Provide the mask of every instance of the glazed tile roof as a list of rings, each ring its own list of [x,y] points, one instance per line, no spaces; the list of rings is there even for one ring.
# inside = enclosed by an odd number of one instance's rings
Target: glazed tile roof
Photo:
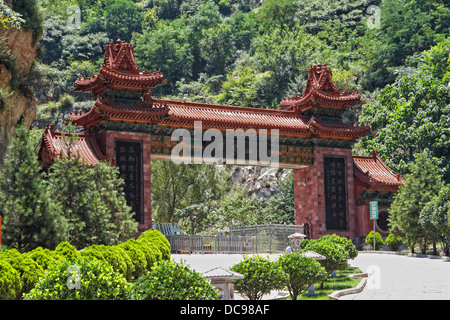
[[[354,174],[360,184],[362,184],[365,189],[376,190],[380,190],[397,191],[399,186],[405,183],[399,174],[395,174],[384,164],[375,151],[373,151],[371,156],[353,156],[354,168]]]
[[[155,102],[164,104],[170,109],[167,117],[157,122],[160,126],[193,127],[195,121],[201,121],[203,128],[233,129],[238,128],[247,129],[251,128],[258,129],[279,129],[281,133],[289,133],[296,134],[303,137],[313,137],[304,118],[295,116],[293,113],[283,112],[276,110],[217,105],[185,102],[166,100],[155,100]]]
[[[58,157],[67,156],[68,152],[67,147],[63,139],[62,132],[54,132],[54,125],[50,126],[47,126],[44,132],[42,141],[38,156],[39,160],[48,164],[53,164]],[[106,159],[106,157],[101,151],[94,137],[81,134],[75,134],[77,138],[76,144],[72,147],[71,152],[80,157],[80,159],[91,165],[95,164],[102,160]]]
[[[281,108],[287,110],[294,110],[301,113],[309,110],[316,106],[324,108],[339,109],[345,109],[355,104],[360,102],[361,97],[359,93],[354,93],[350,94],[346,91],[341,94],[335,85],[332,79],[332,71],[325,65],[320,64],[315,66],[310,67],[308,76],[307,85],[301,97],[297,96],[286,98],[281,102]]]
[[[195,121],[202,121],[202,129],[215,128],[220,130],[233,129],[279,129],[280,135],[307,138],[315,137],[348,140],[354,140],[360,138],[371,130],[371,126],[354,126],[349,124],[320,122],[320,118],[310,118],[296,115],[291,111],[254,108],[185,102],[170,100],[153,99],[151,106],[144,103],[136,105],[127,105],[98,99],[92,109],[84,114],[71,114],[70,118],[77,125],[87,128],[103,120],[134,122],[153,123],[163,126],[193,128]]]
[[[146,70],[141,73],[136,63],[133,55],[134,51],[132,45],[124,42],[119,39],[116,43],[108,43],[105,47],[105,52],[104,61],[97,75],[93,75],[88,77],[79,77],[76,81],[77,87],[72,89],[75,91],[82,91],[97,94],[105,89],[109,87],[122,89],[143,91],[147,91],[152,88],[167,83],[163,75],[159,70],[151,72]]]

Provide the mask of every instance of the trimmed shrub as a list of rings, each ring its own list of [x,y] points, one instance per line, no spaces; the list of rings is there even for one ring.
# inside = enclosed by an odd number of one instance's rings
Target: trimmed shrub
[[[341,237],[335,234],[330,234],[322,236],[319,240],[319,241],[324,240],[328,240],[339,245],[343,247],[346,252],[347,252],[349,259],[353,259],[357,257],[358,253],[356,247],[351,240],[344,237]]]
[[[129,296],[130,285],[122,275],[114,271],[112,267],[106,262],[96,259],[79,258],[71,261],[66,260],[62,263],[51,267],[39,281],[34,289],[24,296],[24,300],[118,300],[127,299]]]
[[[141,249],[144,253],[147,261],[147,271],[151,271],[154,264],[158,261],[162,260],[162,254],[158,247],[151,242],[147,241],[137,241]]]
[[[374,250],[380,250],[381,248],[384,244],[383,240],[381,236],[377,231],[375,234],[375,246]],[[365,240],[365,243],[373,247],[374,240],[373,235],[373,231],[371,231],[367,236]]]
[[[140,243],[133,239],[130,239],[125,242],[117,246],[117,247],[124,249],[131,259],[134,267],[132,274],[132,276],[137,279],[147,273],[147,259],[145,254],[141,247]]]
[[[312,258],[306,257],[297,252],[293,253],[286,253],[280,256],[278,260],[282,269],[287,276],[286,281],[286,286],[288,289],[292,300],[297,300],[298,295],[302,293],[312,284],[326,279],[327,275],[325,268]]]
[[[135,299],[148,300],[216,300],[219,296],[219,292],[199,273],[190,269],[189,266],[184,264],[183,262],[177,263],[171,261],[161,260],[154,265],[152,271],[137,280],[133,287],[133,293],[132,297]]]
[[[59,256],[69,261],[74,261],[80,258],[80,254],[75,247],[68,242],[64,241],[59,244],[55,249],[55,253]]]
[[[398,251],[399,247],[403,244],[403,239],[399,236],[394,236],[393,234],[389,234],[385,241],[385,245],[389,247],[392,251]],[[372,240],[373,242],[373,239]]]
[[[46,270],[51,266],[58,263],[62,262],[63,258],[62,257],[57,255],[55,252],[48,249],[44,249],[41,247],[39,247],[35,249],[26,253],[26,255],[32,259],[44,270]]]
[[[122,250],[122,251],[115,250],[114,247],[111,247],[103,245],[92,245],[80,251],[81,256],[90,259],[97,259],[109,263],[112,267],[114,271],[119,273],[123,275],[127,280],[128,272],[128,267],[125,257],[129,258],[126,252]],[[132,272],[130,272],[130,279]]]
[[[0,259],[0,300],[6,300],[15,299],[19,296],[21,292],[22,284],[20,277],[20,273],[15,269],[4,259]]]
[[[29,292],[35,285],[38,281],[40,277],[44,274],[44,270],[32,259],[25,254],[21,254],[15,249],[4,250],[0,255],[0,258],[8,262],[13,268],[19,272],[22,285],[19,293],[16,298],[20,298],[23,294]]]
[[[286,278],[285,274],[278,263],[272,262],[268,258],[264,258],[258,255],[255,255],[251,257],[244,255],[244,260],[232,266],[231,270],[244,275],[244,279],[233,280],[235,291],[241,294],[251,300],[261,300],[264,294],[269,294],[273,289],[283,289]]]
[[[325,240],[310,241],[308,245],[305,247],[304,251],[313,251],[325,256],[326,260],[319,260],[319,262],[326,270],[328,274],[335,270],[345,270],[348,265],[348,255],[346,251],[339,245],[329,240],[323,239]]]
[[[157,230],[147,230],[141,234],[138,238],[137,241],[142,242],[148,242],[153,243],[161,252],[163,261],[164,260],[170,260],[170,250],[171,250],[169,241],[166,238],[162,233]]]

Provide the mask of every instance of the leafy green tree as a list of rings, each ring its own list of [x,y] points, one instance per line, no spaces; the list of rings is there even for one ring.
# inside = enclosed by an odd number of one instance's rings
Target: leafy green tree
[[[129,238],[136,232],[137,222],[133,221],[131,209],[126,203],[122,187],[124,181],[120,178],[118,168],[107,162],[100,162],[93,166],[81,161],[74,147],[76,136],[72,135],[74,127],[70,124],[63,128],[66,154],[56,160],[48,175],[48,182],[52,200],[61,207],[61,211],[69,224],[69,235],[67,240],[79,249],[94,244],[116,244]]]
[[[362,57],[361,62],[367,65],[367,69],[361,81],[364,89],[372,90],[376,88],[382,88],[387,84],[394,82],[395,78],[394,67],[399,67],[405,64],[410,57],[431,47],[448,36],[450,29],[450,4],[443,0],[430,0],[426,1],[412,0],[387,0],[380,3],[380,29],[368,29],[361,41],[360,52]]]
[[[314,240],[309,240],[303,251],[313,251],[322,255],[327,259],[318,261],[322,267],[324,267],[327,273],[327,277],[332,272],[336,270],[345,270],[348,265],[348,254],[342,246],[336,243],[329,240],[323,239],[318,239]],[[320,287],[323,288],[323,281]]]
[[[378,134],[371,136],[363,137],[359,144],[367,151],[376,150],[382,159],[386,160],[387,165],[397,172],[404,174],[409,172],[416,153],[428,149],[433,157],[437,158],[440,162],[439,166],[446,182],[450,181],[450,151],[449,127],[448,122],[450,118],[450,88],[442,80],[446,67],[446,62],[449,52],[450,38],[421,55],[417,68],[410,70],[410,74],[399,75],[396,83],[387,86],[381,91],[377,101],[364,106],[360,118],[361,123],[369,122]]]
[[[96,34],[101,33],[106,33],[109,41],[115,41],[120,39],[127,42],[131,41],[133,32],[138,33],[142,33],[142,11],[137,5],[137,4],[130,0],[109,0],[105,1],[99,1],[90,6],[89,14],[87,14],[81,30],[82,35]]]
[[[447,184],[425,205],[420,214],[420,219],[422,224],[427,227],[427,231],[431,233],[434,238],[441,243],[441,247],[447,257],[450,253],[450,185]]]
[[[159,222],[171,222],[175,215],[177,209],[181,209],[190,205],[202,202],[207,199],[209,200],[219,198],[223,190],[223,181],[215,166],[203,164],[176,164],[172,162],[164,161],[152,161],[152,194],[153,212],[155,215],[155,220]]]
[[[177,209],[177,210],[174,216],[175,220],[179,222],[182,229],[184,233],[191,234],[197,234],[205,230],[211,226],[211,207],[206,203],[198,203],[186,207],[182,209]]]
[[[249,196],[245,187],[241,188],[237,188],[226,195],[220,205],[217,211],[218,219],[217,226],[220,228],[224,228],[232,226],[246,226],[258,224],[272,223],[272,213],[265,210],[263,202],[255,196]]]
[[[142,69],[155,70],[161,69],[169,84],[155,89],[155,91],[170,93],[174,90],[176,81],[183,78],[192,79],[193,57],[188,40],[189,36],[182,20],[177,20],[171,23],[160,23],[156,29],[149,31],[144,31],[143,35],[138,39],[135,50],[135,57],[138,64]]]
[[[280,187],[281,194],[273,196],[268,199],[266,208],[264,209],[267,211],[273,216],[273,222],[279,224],[291,224],[291,225],[295,223],[294,206],[294,196],[293,173],[291,172],[283,182]]]
[[[11,25],[13,28],[20,29],[21,25],[25,21],[20,13],[14,11],[9,7],[5,1],[1,1],[0,4],[0,25],[4,28],[9,28]]]
[[[41,132],[32,130],[28,131],[22,121],[16,129],[16,137],[11,143],[4,164],[0,169],[0,213],[3,217],[2,234],[3,243],[11,248],[15,248],[22,252],[34,249],[39,246],[53,248],[67,235],[67,219],[60,214],[60,206],[54,202],[37,159],[37,139]]]
[[[286,253],[280,256],[278,260],[284,272],[287,274],[286,285],[289,291],[290,296],[292,300],[297,300],[297,297],[301,294],[312,284],[323,281],[327,276],[325,268],[312,258],[306,257],[298,252],[293,253]]]
[[[244,260],[232,266],[231,270],[244,275],[244,279],[231,280],[234,284],[235,291],[236,291],[250,300],[261,300],[264,294],[268,294],[273,290],[280,289],[284,286],[286,279],[286,275],[281,267],[278,263],[270,261],[268,257],[266,258],[259,255],[250,256],[244,255]]]
[[[441,177],[439,173],[439,169],[436,164],[425,151],[416,155],[415,161],[411,167],[411,172],[405,176],[406,184],[400,187],[390,208],[390,214],[388,220],[391,232],[395,235],[402,235],[406,238],[406,242],[413,252],[416,244],[421,241],[424,254],[428,239],[428,232],[420,220],[420,213],[428,202],[438,193],[442,186]]]

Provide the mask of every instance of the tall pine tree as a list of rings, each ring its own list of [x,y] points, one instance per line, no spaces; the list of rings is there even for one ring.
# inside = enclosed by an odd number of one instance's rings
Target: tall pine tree
[[[436,164],[436,159],[432,159],[427,151],[417,154],[414,162],[411,167],[411,173],[405,176],[406,184],[399,189],[390,208],[389,224],[392,233],[405,236],[409,246],[414,253],[414,246],[418,243],[422,243],[422,248],[426,248],[428,237],[428,231],[426,227],[422,222],[420,218],[420,213],[427,203],[432,200],[442,187],[442,181],[439,168]]]
[[[16,129],[17,136],[10,145],[4,164],[0,169],[0,213],[3,218],[3,242],[9,247],[24,251],[31,250],[39,246],[54,248],[65,236],[67,224],[65,219],[59,215],[59,208],[52,200],[47,189],[47,185],[37,158],[37,151],[38,141],[32,131],[28,131],[22,120]]]

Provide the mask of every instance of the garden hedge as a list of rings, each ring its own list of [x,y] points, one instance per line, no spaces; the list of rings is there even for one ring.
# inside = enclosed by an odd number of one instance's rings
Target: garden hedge
[[[71,262],[78,262],[82,260],[97,261],[108,264],[113,271],[129,281],[136,279],[150,272],[156,263],[163,260],[170,260],[170,245],[164,235],[155,230],[149,230],[142,233],[137,240],[130,239],[123,243],[111,246],[99,245],[94,245],[78,250],[68,242],[61,242],[53,251],[40,247],[25,253],[21,253],[14,249],[5,250],[0,253],[0,299],[19,299],[32,290],[46,271]]]

